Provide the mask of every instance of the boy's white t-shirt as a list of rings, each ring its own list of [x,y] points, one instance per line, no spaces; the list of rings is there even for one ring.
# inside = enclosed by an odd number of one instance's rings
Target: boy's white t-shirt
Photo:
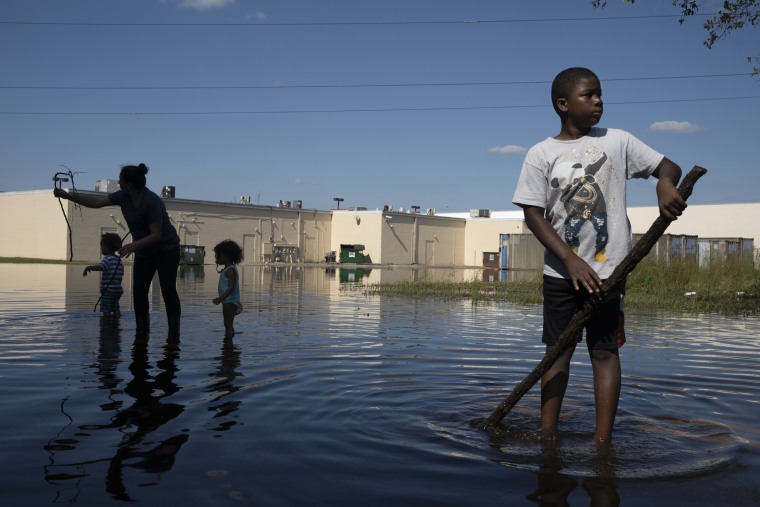
[[[563,141],[549,138],[533,146],[527,153],[512,203],[523,206],[537,206],[545,209],[545,216],[560,236],[604,279],[608,278],[614,269],[631,249],[631,229],[626,210],[626,180],[633,178],[648,178],[665,157],[629,133],[618,129],[606,129],[593,127],[587,135],[577,140]],[[544,274],[555,277],[569,278],[564,264],[546,249]]]

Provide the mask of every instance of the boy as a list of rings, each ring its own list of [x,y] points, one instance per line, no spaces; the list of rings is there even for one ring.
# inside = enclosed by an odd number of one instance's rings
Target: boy
[[[561,129],[558,135],[538,143],[527,153],[512,202],[524,209],[526,224],[545,248],[543,341],[549,349],[587,298],[599,293],[602,283],[631,249],[631,232],[626,210],[626,179],[657,177],[657,197],[661,215],[674,221],[687,206],[675,188],[681,176],[681,168],[625,131],[597,128],[603,112],[601,85],[597,76],[590,69],[575,67],[560,72],[553,81],[551,92],[552,104],[561,121]],[[624,337],[620,316],[621,290],[613,290],[599,311],[586,325],[586,339],[593,371],[596,420],[595,440],[601,444],[610,443],[620,392],[621,378],[617,336]],[[555,439],[562,401],[568,382],[570,362],[575,346],[565,351],[541,380],[541,437]]]
[[[122,247],[122,241],[119,235],[112,233],[104,233],[101,237],[100,246],[103,257],[98,265],[91,265],[84,268],[83,276],[87,276],[90,271],[102,271],[100,283],[100,306],[103,316],[107,316],[120,317],[120,311],[119,302],[120,298],[123,293],[122,282],[124,271],[123,263],[116,253]]]

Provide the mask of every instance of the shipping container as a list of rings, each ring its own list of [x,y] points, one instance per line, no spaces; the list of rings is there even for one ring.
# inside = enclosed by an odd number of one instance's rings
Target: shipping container
[[[717,262],[735,262],[744,263],[751,265],[755,265],[755,259],[754,240],[747,238],[699,238],[699,267],[707,267]]]
[[[524,233],[522,234],[500,234],[500,241],[501,248],[500,257],[500,263],[501,269],[518,270],[543,270],[544,258],[544,247],[532,233]]]

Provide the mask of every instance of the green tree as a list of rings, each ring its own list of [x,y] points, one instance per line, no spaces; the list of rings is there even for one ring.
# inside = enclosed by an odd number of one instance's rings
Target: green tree
[[[705,21],[703,26],[709,33],[703,44],[708,48],[712,48],[715,43],[725,38],[732,32],[749,26],[753,27],[760,23],[760,0],[725,0],[722,6],[714,16]],[[680,9],[681,15],[678,23],[684,23],[688,17],[696,15],[700,8],[700,3],[706,3],[693,0],[672,0],[672,4]],[[760,55],[747,57],[749,62],[754,62],[753,74],[760,74]],[[607,5],[607,0],[592,0],[592,5],[596,8],[603,8]],[[633,4],[636,0],[623,0],[624,2]]]

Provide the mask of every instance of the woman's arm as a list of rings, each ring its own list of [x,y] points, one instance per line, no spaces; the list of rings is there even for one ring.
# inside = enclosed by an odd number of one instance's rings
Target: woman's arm
[[[149,227],[150,233],[145,237],[131,243],[124,245],[119,251],[120,257],[125,257],[140,249],[148,247],[158,242],[162,239],[162,223],[160,220],[150,224]]]
[[[105,195],[81,194],[75,190],[70,193],[64,189],[56,188],[54,191],[54,197],[70,200],[75,203],[88,208],[99,208],[112,205],[107,194]]]
[[[576,291],[583,287],[591,294],[599,292],[602,285],[602,281],[596,272],[562,240],[545,216],[545,209],[535,206],[523,206],[524,214],[527,225],[542,245],[563,263],[567,270]]]

